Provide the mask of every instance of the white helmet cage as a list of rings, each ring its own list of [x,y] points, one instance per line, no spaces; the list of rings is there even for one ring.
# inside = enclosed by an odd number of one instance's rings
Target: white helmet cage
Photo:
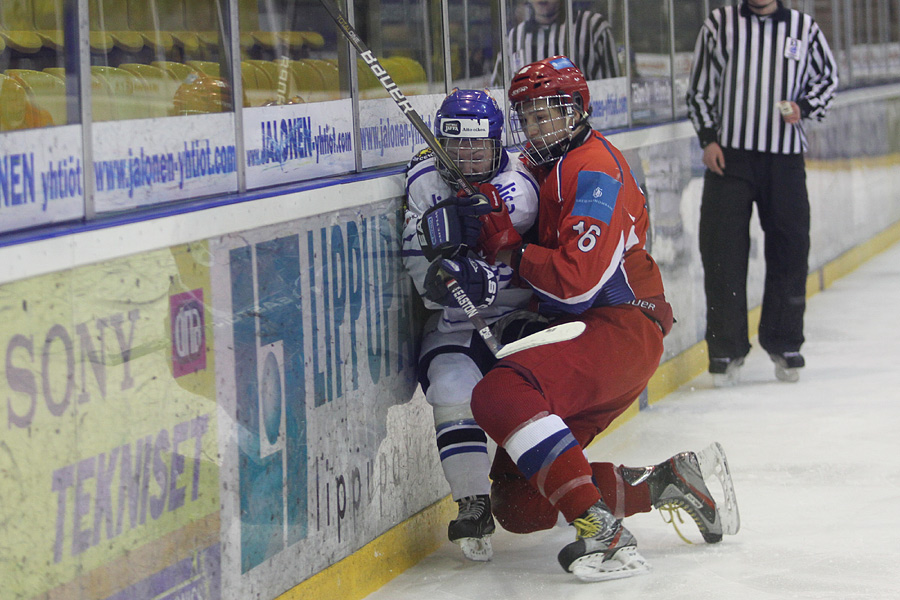
[[[532,165],[539,166],[557,160],[568,150],[569,144],[579,126],[584,122],[585,116],[579,102],[568,93],[527,99],[515,104],[509,115],[510,129],[514,142],[518,145],[523,145],[523,153]]]

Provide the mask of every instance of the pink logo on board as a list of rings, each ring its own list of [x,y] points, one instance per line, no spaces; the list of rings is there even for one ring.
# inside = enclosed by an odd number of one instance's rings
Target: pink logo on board
[[[173,375],[177,378],[206,368],[206,349],[203,292],[202,288],[179,294],[170,297],[171,337],[172,345]]]

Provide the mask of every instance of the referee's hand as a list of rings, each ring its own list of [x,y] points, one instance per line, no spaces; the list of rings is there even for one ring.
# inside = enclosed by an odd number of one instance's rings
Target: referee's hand
[[[707,169],[720,176],[724,175],[725,161],[721,146],[716,142],[711,142],[704,148],[702,160]]]

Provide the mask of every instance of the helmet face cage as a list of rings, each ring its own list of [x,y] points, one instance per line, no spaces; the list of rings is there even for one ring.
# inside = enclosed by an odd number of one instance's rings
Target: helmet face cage
[[[510,114],[510,126],[512,137],[516,144],[523,145],[523,153],[532,165],[539,166],[557,160],[566,152],[575,130],[581,121],[581,111],[569,94],[560,94],[526,99],[515,104]]]
[[[491,138],[464,138],[438,137],[437,139],[455,164],[457,164],[467,180],[473,183],[481,183],[491,180],[500,168],[501,145],[499,140]],[[455,188],[458,185],[449,170],[437,160],[436,168],[441,177]]]
[[[501,110],[494,99],[484,91],[456,89],[445,99],[435,117],[435,136],[447,153],[460,168],[468,181],[475,183],[486,182],[493,178],[499,169],[502,156],[502,144],[501,140],[504,118]],[[441,177],[454,189],[459,188],[456,179],[444,165],[437,161],[436,168]]]

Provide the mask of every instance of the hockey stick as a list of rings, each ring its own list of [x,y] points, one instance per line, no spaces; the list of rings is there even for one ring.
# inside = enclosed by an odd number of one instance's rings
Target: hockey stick
[[[464,189],[469,196],[478,192],[467,179],[459,167],[446,152],[389,74],[344,16],[332,0],[320,0],[320,2],[368,66],[378,80],[410,122],[424,139],[442,165],[449,170],[460,189]]]
[[[450,171],[456,183],[470,195],[477,193],[476,189],[466,178],[463,172],[438,142],[434,135],[388,73],[332,0],[320,0],[320,2],[403,113],[424,139],[442,165]],[[455,279],[447,277],[444,282],[451,294],[466,314],[492,353],[499,359],[516,352],[537,346],[568,340],[578,336],[583,332],[586,326],[580,322],[574,322],[552,327],[503,346],[496,338],[474,304]]]
[[[575,321],[553,326],[510,343],[503,345],[496,339],[487,323],[471,300],[455,279],[451,277],[445,279],[445,284],[454,298],[465,313],[494,356],[501,359],[514,353],[531,348],[572,339],[581,334],[587,328],[583,322]]]

